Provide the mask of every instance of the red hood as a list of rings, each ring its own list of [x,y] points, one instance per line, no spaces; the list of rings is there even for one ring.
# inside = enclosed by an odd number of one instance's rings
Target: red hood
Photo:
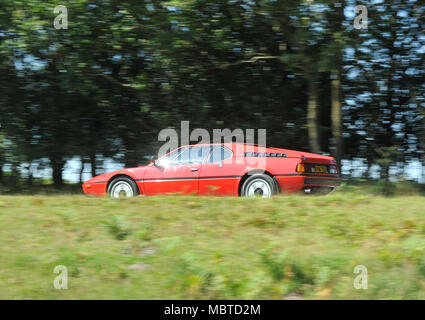
[[[135,180],[142,179],[147,166],[142,166],[140,167],[121,169],[96,176],[84,182],[86,184],[98,183],[103,182],[109,181],[112,177],[120,174],[124,174],[129,176]]]

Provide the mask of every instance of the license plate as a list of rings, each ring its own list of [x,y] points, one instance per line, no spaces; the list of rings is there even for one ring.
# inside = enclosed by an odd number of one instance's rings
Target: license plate
[[[316,173],[328,173],[328,170],[326,166],[320,166],[316,165],[315,168]]]

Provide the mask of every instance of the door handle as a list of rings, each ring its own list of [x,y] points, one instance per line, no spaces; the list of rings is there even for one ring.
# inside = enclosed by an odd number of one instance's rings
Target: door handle
[[[190,168],[191,171],[199,171],[199,168]]]

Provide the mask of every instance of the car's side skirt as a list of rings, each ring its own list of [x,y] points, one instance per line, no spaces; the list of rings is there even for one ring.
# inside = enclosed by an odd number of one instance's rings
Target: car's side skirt
[[[139,179],[135,181],[139,181],[142,182],[149,181],[153,181],[157,182],[161,181],[173,181],[192,180],[205,180],[224,179],[235,179],[242,178],[242,176],[216,176],[212,177],[193,177],[188,178],[188,177],[177,178],[173,178],[153,179]]]

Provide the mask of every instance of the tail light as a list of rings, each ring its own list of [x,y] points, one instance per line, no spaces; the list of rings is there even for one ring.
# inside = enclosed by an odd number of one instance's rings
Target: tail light
[[[335,165],[329,165],[329,173],[332,174],[336,174],[338,173],[337,166]]]
[[[305,172],[305,168],[303,163],[300,163],[297,165],[296,172]]]
[[[338,170],[336,165],[332,164],[325,164],[317,163],[319,164],[313,163],[299,163],[296,168],[296,172],[303,173],[325,174],[338,174]]]

